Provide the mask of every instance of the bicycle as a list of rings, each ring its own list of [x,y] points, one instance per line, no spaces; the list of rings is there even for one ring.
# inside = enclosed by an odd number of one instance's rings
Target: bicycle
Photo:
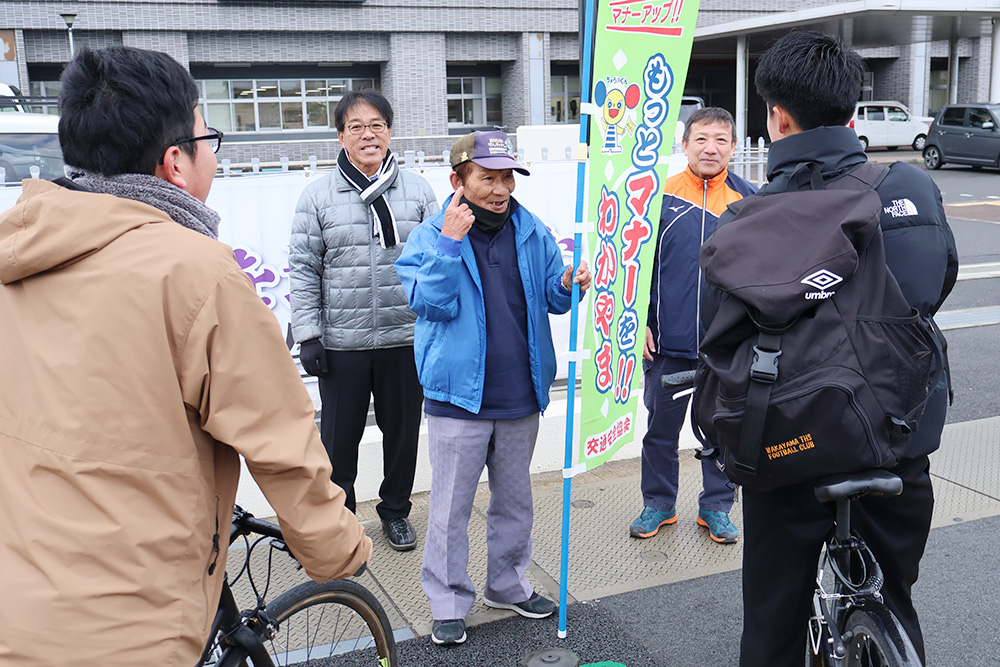
[[[810,667],[919,667],[921,662],[911,641],[895,616],[884,603],[880,591],[884,580],[881,568],[862,538],[851,527],[851,509],[854,501],[867,494],[893,496],[902,493],[904,483],[898,476],[886,470],[876,469],[827,477],[816,480],[814,490],[817,502],[835,502],[835,525],[819,559],[813,603],[813,615],[809,620],[807,655]],[[666,389],[676,389],[675,398],[692,393],[696,371],[683,371],[661,376],[660,383]],[[827,571],[832,572],[834,579],[832,591],[824,589],[823,580]],[[701,459],[704,453],[700,449],[696,456]]]
[[[204,667],[269,667],[292,665],[375,665],[379,667],[393,667],[397,665],[395,644],[390,623],[384,610],[373,594],[358,583],[346,580],[336,580],[320,583],[311,581],[294,586],[268,603],[266,598],[271,581],[274,552],[281,552],[295,559],[283,540],[279,526],[256,518],[237,505],[234,509],[229,544],[242,538],[246,543],[245,561],[230,585],[228,575],[224,579],[222,593],[207,645],[198,664]],[[254,580],[250,565],[253,550],[264,543],[268,546],[267,579],[261,592]],[[232,587],[245,575],[256,600],[254,607],[239,611]],[[251,541],[252,532],[262,536]],[[364,565],[355,576],[366,570]]]
[[[899,477],[885,470],[871,470],[862,472],[833,476],[816,481],[815,496],[819,502],[835,502],[836,525],[820,558],[817,574],[817,586],[813,599],[814,614],[809,623],[809,653],[811,667],[908,667],[922,665],[911,641],[898,620],[884,603],[880,591],[884,580],[878,562],[861,537],[851,529],[851,509],[853,502],[867,494],[893,496],[902,493],[903,483]],[[827,571],[832,572],[834,578],[832,592],[824,588],[823,579]]]

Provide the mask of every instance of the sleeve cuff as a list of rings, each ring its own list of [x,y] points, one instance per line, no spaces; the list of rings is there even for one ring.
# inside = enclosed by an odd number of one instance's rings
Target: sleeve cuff
[[[436,250],[442,254],[451,257],[458,257],[460,254],[461,244],[461,240],[457,240],[442,234],[438,238],[436,244]]]

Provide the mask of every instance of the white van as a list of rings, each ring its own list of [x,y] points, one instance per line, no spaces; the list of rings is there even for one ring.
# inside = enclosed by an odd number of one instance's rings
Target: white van
[[[892,151],[902,146],[912,147],[913,150],[922,151],[925,145],[932,117],[912,116],[906,107],[898,101],[869,101],[857,103],[855,113],[848,126],[855,130],[864,151],[871,147],[885,147]]]
[[[5,83],[0,82],[0,112],[6,112],[23,113],[29,111],[21,103],[19,98],[22,97],[21,92],[15,87]]]
[[[59,116],[47,114],[25,113],[0,113],[0,168],[3,172],[0,176],[0,184],[12,184],[19,185],[21,180],[33,177],[45,179],[53,179],[64,175],[64,165],[58,135]],[[37,175],[32,174],[32,167],[37,167]]]

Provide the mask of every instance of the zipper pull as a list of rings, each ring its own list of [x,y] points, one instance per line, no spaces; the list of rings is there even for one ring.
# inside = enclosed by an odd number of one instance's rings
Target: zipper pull
[[[220,553],[219,516],[219,497],[216,495],[215,528],[215,532],[213,536],[213,560],[208,569],[208,575],[213,575],[217,564]]]
[[[219,535],[217,531],[213,536],[213,549],[214,557],[212,562],[208,569],[208,574],[213,575],[217,564],[218,558],[220,554],[219,541]]]

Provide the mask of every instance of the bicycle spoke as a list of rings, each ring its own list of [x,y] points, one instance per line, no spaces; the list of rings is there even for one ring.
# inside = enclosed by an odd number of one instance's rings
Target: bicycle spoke
[[[337,657],[360,652],[376,647],[376,641],[364,619],[354,610],[344,605],[318,604],[304,609],[282,622],[279,632],[282,641],[272,640],[270,650],[277,664],[284,666],[304,662],[317,661],[325,665],[339,663],[327,661]]]

